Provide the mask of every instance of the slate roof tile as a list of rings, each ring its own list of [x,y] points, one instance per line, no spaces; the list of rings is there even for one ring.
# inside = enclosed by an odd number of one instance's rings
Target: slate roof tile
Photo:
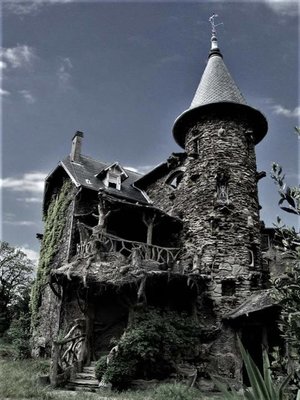
[[[190,107],[190,109],[207,104],[219,102],[232,102],[246,105],[246,101],[237,86],[230,74],[221,56],[217,55],[212,55],[209,59]]]
[[[124,198],[133,201],[143,203],[148,203],[146,198],[139,189],[135,188],[133,183],[141,177],[141,174],[132,171],[124,168],[128,177],[128,178],[123,181],[121,186],[121,190],[105,186],[102,180],[96,177],[99,173],[101,171],[110,166],[111,164],[106,164],[87,156],[81,155],[80,158],[81,163],[72,162],[68,155],[60,164],[68,173],[73,179],[77,186],[81,186],[90,190],[99,191],[99,189],[104,188],[109,194]]]

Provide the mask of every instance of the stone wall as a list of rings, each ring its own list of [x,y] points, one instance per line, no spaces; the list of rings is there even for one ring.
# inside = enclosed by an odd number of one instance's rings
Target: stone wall
[[[32,353],[34,357],[49,357],[51,353],[51,344],[53,339],[57,337],[59,330],[59,320],[61,301],[54,294],[49,285],[43,291],[43,293],[40,307],[39,308],[39,319],[37,327],[34,329],[32,337],[32,346],[33,350]]]

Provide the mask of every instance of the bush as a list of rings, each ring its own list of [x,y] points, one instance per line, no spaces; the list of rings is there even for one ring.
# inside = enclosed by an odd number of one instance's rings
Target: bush
[[[176,371],[176,363],[195,358],[197,345],[199,344],[201,332],[201,326],[191,317],[184,313],[180,314],[175,312],[159,310],[150,308],[145,310],[140,310],[135,313],[130,325],[122,336],[118,344],[118,351],[112,359],[107,367],[105,374],[105,378],[117,389],[123,389],[129,386],[132,379],[136,378],[149,379],[164,379],[172,373]],[[99,377],[102,371],[103,361],[99,365]]]
[[[199,395],[200,395],[199,391],[194,388],[190,388],[182,384],[176,383],[178,384],[163,384],[159,386],[154,390],[153,399],[154,400],[199,400]]]
[[[30,315],[26,314],[21,314],[18,319],[14,319],[11,324],[9,329],[6,333],[7,338],[12,345],[15,351],[15,358],[20,359],[25,359],[31,357],[30,340],[31,336],[30,331],[30,323],[31,325]]]
[[[123,390],[128,388],[136,373],[137,368],[137,364],[136,360],[132,359],[126,359],[118,356],[112,360],[108,366],[105,375],[105,380],[111,383],[113,389]]]
[[[107,368],[107,356],[102,356],[97,362],[95,368],[95,376],[100,382]]]
[[[8,342],[7,338],[4,337],[0,338],[0,360],[5,359],[15,359],[16,357],[16,351],[12,344]]]

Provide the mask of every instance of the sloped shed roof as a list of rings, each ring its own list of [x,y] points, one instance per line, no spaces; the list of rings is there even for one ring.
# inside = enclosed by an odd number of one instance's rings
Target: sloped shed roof
[[[228,320],[234,320],[240,317],[245,316],[249,316],[249,314],[264,310],[274,306],[278,306],[278,302],[273,298],[273,290],[270,289],[258,291],[254,293],[243,303],[238,307],[228,314],[223,317],[223,319]]]

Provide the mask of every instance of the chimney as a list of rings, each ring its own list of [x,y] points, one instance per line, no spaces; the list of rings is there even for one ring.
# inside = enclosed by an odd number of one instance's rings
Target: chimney
[[[74,136],[72,140],[72,145],[70,157],[71,161],[74,162],[80,163],[81,147],[82,143],[82,139],[84,136],[83,132],[77,131]]]

